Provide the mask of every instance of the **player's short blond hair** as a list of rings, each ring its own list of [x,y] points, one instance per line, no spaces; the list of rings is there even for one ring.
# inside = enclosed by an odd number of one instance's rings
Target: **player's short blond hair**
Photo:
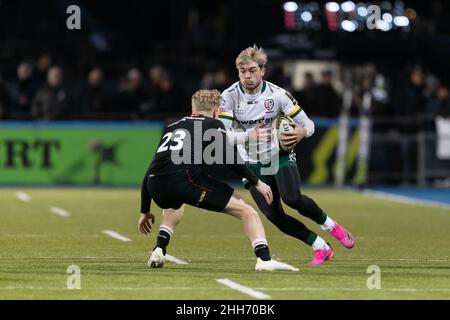
[[[202,89],[197,91],[192,95],[191,102],[193,110],[200,111],[204,111],[208,112],[213,110],[220,105],[221,96],[221,92],[215,89],[211,90]]]
[[[255,44],[253,47],[249,47],[245,49],[240,53],[236,59],[236,67],[239,68],[243,65],[247,64],[251,62],[256,62],[261,69],[263,69],[266,65],[268,60],[267,55],[264,50],[260,47],[258,48]]]

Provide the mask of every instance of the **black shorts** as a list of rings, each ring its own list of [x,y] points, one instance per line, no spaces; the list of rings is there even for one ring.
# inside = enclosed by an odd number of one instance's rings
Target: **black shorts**
[[[230,186],[208,175],[197,169],[186,169],[179,172],[166,175],[160,175],[150,176],[147,183],[147,187],[152,198],[159,207],[165,209],[171,208],[176,209],[180,208],[183,204],[187,204],[208,210],[222,212],[228,203],[234,191]]]

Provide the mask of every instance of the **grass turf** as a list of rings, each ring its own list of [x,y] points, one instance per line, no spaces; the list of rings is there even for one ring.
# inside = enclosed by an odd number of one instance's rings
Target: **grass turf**
[[[161,210],[154,208],[157,220],[151,236],[142,236],[136,231],[139,214],[139,190],[126,189],[20,189],[32,197],[31,202],[22,202],[15,198],[18,189],[3,188],[0,192],[0,244],[0,299],[253,299],[249,296],[224,286],[215,280],[225,278],[269,295],[274,299],[450,299],[450,234],[448,230],[450,219],[450,210],[403,204],[371,198],[357,192],[317,189],[305,191],[333,218],[351,230],[357,242],[353,250],[346,250],[317,226],[286,207],[288,213],[300,219],[334,246],[335,258],[323,266],[313,267],[306,264],[312,257],[311,249],[298,241],[283,234],[262,216],[273,257],[299,267],[301,272],[258,273],[254,271],[255,258],[248,241],[244,236],[240,221],[220,213],[209,212],[189,207],[168,248],[168,253],[190,263],[184,266],[168,262],[163,269],[149,269],[146,265],[150,249],[154,246]],[[76,264],[81,270],[81,290],[67,290],[67,267]],[[367,268],[375,264],[381,268],[381,290],[369,290],[366,285],[368,277]],[[107,237],[102,230],[113,230],[131,239],[130,243]],[[64,218],[49,211],[52,205],[71,212],[71,216]],[[250,201],[248,192],[241,192]]]

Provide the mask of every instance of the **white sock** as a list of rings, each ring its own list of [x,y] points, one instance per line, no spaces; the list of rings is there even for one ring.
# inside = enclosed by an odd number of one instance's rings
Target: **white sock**
[[[314,251],[319,250],[329,250],[330,248],[323,238],[322,238],[318,236],[317,237],[313,244],[312,243],[312,248]]]
[[[255,249],[256,247],[256,246],[260,245],[264,245],[268,246],[267,240],[263,238],[258,238],[252,241],[252,248]]]
[[[322,229],[327,231],[330,232],[333,230],[335,223],[336,222],[331,219],[332,218],[327,217],[326,221],[321,226]]]
[[[173,230],[173,229],[165,225],[160,225],[159,230],[165,231],[166,232],[171,236],[173,236],[174,231]]]

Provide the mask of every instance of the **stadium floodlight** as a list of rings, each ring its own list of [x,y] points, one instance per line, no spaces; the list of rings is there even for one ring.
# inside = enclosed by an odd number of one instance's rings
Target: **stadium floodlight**
[[[310,12],[306,11],[301,14],[301,19],[306,22],[308,22],[312,20],[312,14]]]
[[[386,22],[390,24],[391,22],[392,24],[393,19],[392,15],[389,13],[385,13],[382,15],[382,19]]]
[[[285,11],[290,12],[296,12],[298,9],[298,4],[296,2],[290,1],[291,2],[286,2],[283,7]]]
[[[381,19],[377,21],[376,22],[376,28],[382,31],[386,32],[390,30],[391,29],[391,25],[387,22],[385,20],[381,20]]]
[[[361,7],[358,7],[357,11],[358,15],[362,17],[366,17],[368,15],[368,11],[365,7],[359,6]]]
[[[341,4],[341,9],[345,12],[350,12],[355,10],[355,3],[351,1],[347,1]]]
[[[393,21],[396,26],[401,27],[405,27],[409,26],[409,19],[405,16],[396,16]]]
[[[344,20],[343,22],[342,20],[341,26],[344,31],[350,32],[354,32],[357,28],[357,26],[355,22],[348,20]]]
[[[326,3],[325,7],[327,11],[332,12],[338,12],[340,7],[339,8],[339,4],[336,2],[330,2]]]

